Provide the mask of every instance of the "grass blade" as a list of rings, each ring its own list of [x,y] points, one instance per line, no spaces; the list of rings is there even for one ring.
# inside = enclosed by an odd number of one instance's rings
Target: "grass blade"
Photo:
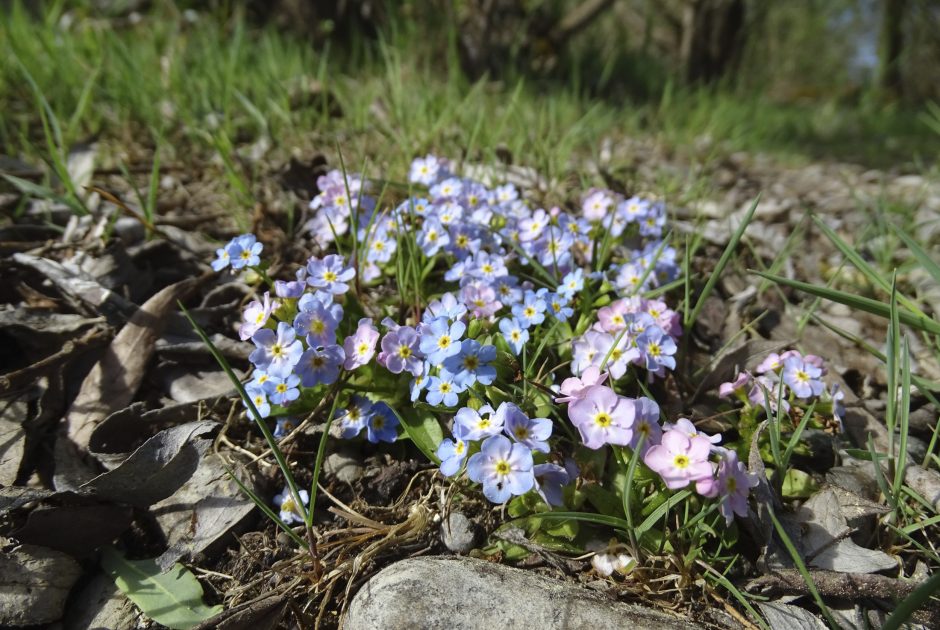
[[[749,270],[749,272],[815,296],[821,297],[888,319],[890,318],[890,309],[889,305],[867,298],[775,275],[755,270]],[[907,310],[899,309],[898,317],[902,323],[929,333],[940,335],[940,323],[926,316],[913,313]]]
[[[932,597],[940,590],[940,573],[934,573],[931,577],[926,580],[919,586],[907,597],[901,601],[892,613],[886,620],[882,626],[882,630],[897,630],[901,628],[915,612],[919,609]]]
[[[736,230],[729,241],[718,262],[708,279],[691,312],[685,319],[686,328],[696,320],[707,299],[733,254],[752,218],[760,200],[760,193],[755,199]]]

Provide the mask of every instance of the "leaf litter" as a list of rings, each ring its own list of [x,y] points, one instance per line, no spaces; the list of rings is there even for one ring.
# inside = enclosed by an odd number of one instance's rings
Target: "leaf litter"
[[[212,252],[209,239],[228,238],[233,230],[199,222],[209,233],[200,235],[165,223],[143,243],[134,235],[109,253],[99,222],[68,221],[62,241],[32,240],[29,213],[16,225],[27,238],[4,263],[17,269],[31,298],[0,307],[0,334],[24,338],[48,337],[58,349],[37,347],[26,363],[0,373],[4,412],[0,420],[4,449],[0,454],[0,529],[7,558],[39,557],[57,573],[33,575],[35,592],[51,603],[41,611],[51,622],[65,614],[65,600],[80,571],[70,558],[87,559],[100,552],[103,566],[145,613],[158,621],[159,596],[147,603],[147,589],[173,593],[166,580],[179,582],[187,616],[178,627],[193,627],[224,608],[216,622],[238,628],[293,617],[298,625],[336,625],[340,611],[367,577],[396,558],[443,550],[430,525],[447,510],[439,479],[411,453],[394,452],[377,469],[402,461],[396,480],[375,505],[366,501],[368,477],[339,483],[328,469],[316,523],[329,571],[314,585],[305,556],[261,517],[226,471],[233,470],[241,482],[263,496],[272,493],[276,473],[263,457],[263,444],[226,401],[226,391],[199,392],[210,365],[198,337],[173,324],[178,302],[191,303],[222,289],[207,275],[192,274],[199,264],[193,252]],[[797,340],[835,349],[838,375],[854,399],[884,388],[881,365],[853,343],[812,320],[800,330],[792,324],[795,295],[784,293],[785,300],[751,276],[743,276],[743,286],[718,285],[720,299],[694,332],[702,348],[690,350],[699,385],[688,401],[704,421],[715,404],[714,389],[732,373]],[[910,592],[911,551],[882,548],[884,502],[825,481],[835,468],[828,466],[814,473],[822,488],[803,502],[788,500],[787,526],[824,597],[895,601]],[[759,605],[772,627],[818,627],[819,619],[802,606],[809,594],[764,515],[756,514],[750,532],[771,573],[740,585],[747,590],[787,598]],[[793,199],[770,196],[747,235],[764,261],[773,261],[793,229]],[[83,378],[63,384],[60,396],[70,401],[60,431],[34,426],[40,392],[22,389],[41,378],[55,380],[78,372]],[[246,348],[233,340],[232,301],[203,308],[201,321],[230,361],[247,368]],[[316,174],[329,161],[320,155],[277,169],[291,188],[304,192],[268,191],[291,205],[305,203]],[[860,433],[847,421],[849,445],[840,438],[836,450],[871,482],[877,475],[843,449],[866,449],[867,434],[874,434],[876,451],[888,447],[883,422],[866,416]],[[802,200],[841,214],[844,229],[858,220],[833,189],[819,200],[813,190],[824,176],[809,168],[795,189]],[[720,249],[732,234],[727,217],[745,207],[737,189],[713,204],[717,214],[702,234]],[[940,484],[936,471],[910,466],[906,480],[919,495],[940,507]],[[288,444],[289,458],[308,457],[322,436],[323,416],[314,418]],[[283,243],[285,259],[304,257],[303,248],[288,244],[283,215],[262,214],[257,218],[273,242]],[[682,590],[651,590],[642,597],[656,606],[695,610]],[[74,154],[74,166],[94,185],[94,154]],[[121,260],[150,270],[149,281],[135,287],[132,274],[121,273]],[[530,542],[534,565],[562,577],[569,572],[537,559],[542,549]],[[819,284],[827,280],[798,261],[792,275]],[[707,274],[718,250],[707,244],[695,265]],[[767,183],[782,177],[763,162],[750,175]],[[491,532],[494,517],[471,504],[464,508]],[[27,458],[30,442],[45,453],[58,453],[54,463]],[[787,509],[769,484],[761,492],[778,513]],[[878,319],[867,319],[859,330],[878,340]],[[177,270],[152,264],[168,254],[182,263]],[[25,598],[8,608],[15,615],[29,614]],[[858,314],[827,316],[847,328]],[[34,617],[12,617],[10,623],[45,623]],[[106,218],[118,194],[97,209]],[[83,532],[55,540],[71,524]],[[729,320],[750,326],[738,337]],[[58,468],[71,460],[78,472]]]

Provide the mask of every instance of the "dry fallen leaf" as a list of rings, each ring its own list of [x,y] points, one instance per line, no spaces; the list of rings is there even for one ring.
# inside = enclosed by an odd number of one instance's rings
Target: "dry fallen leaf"
[[[134,314],[118,334],[103,357],[85,379],[77,396],[66,417],[66,431],[69,439],[80,451],[86,451],[90,437],[94,430],[108,415],[129,405],[144,377],[145,371],[168,314],[176,308],[176,303],[201,282],[199,278],[182,281],[164,288],[152,297]]]

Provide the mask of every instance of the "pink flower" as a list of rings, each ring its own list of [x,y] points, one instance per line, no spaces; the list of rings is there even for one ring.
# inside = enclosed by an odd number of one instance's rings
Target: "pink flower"
[[[782,367],[784,358],[777,353],[771,353],[759,364],[755,367],[755,372],[759,374],[764,374],[768,372],[777,372]]]
[[[577,427],[586,446],[594,450],[606,444],[627,445],[632,441],[635,416],[634,401],[618,395],[610,388],[600,385],[593,385],[585,391],[580,399],[570,404],[568,411],[569,419]]]
[[[696,426],[689,420],[685,418],[680,418],[674,423],[665,423],[665,429],[679,431],[686,435],[688,438],[702,437],[706,438],[711,444],[716,444],[720,443],[722,439],[721,434],[710,436],[700,432]]]
[[[599,369],[595,366],[590,366],[584,370],[581,378],[575,377],[565,379],[562,383],[560,389],[562,396],[554,398],[556,403],[568,403],[582,399],[587,389],[593,386],[603,384],[608,378],[608,373],[601,373]]]
[[[239,336],[243,342],[249,339],[266,324],[271,314],[279,305],[278,300],[271,300],[269,292],[265,292],[263,298],[263,303],[256,300],[251,302],[246,308],[243,314],[243,322],[239,327]]]
[[[751,488],[757,486],[759,481],[757,476],[748,472],[744,464],[738,460],[737,454],[730,450],[723,450],[721,459],[718,466],[718,477],[717,481],[718,493],[722,495],[720,502],[719,509],[729,526],[735,514],[742,517],[746,517],[748,513],[747,499]]]
[[[369,362],[375,353],[375,347],[380,335],[377,329],[373,326],[371,318],[364,318],[359,320],[358,327],[356,333],[346,338],[343,345],[346,358],[344,364],[345,370],[353,370]]]
[[[712,464],[708,459],[711,449],[711,443],[704,437],[690,438],[680,430],[669,430],[663,436],[661,444],[652,446],[643,457],[646,465],[659,474],[669,489],[683,488],[692,482],[706,482],[714,477]],[[711,486],[701,488],[707,491],[711,490]]]
[[[719,396],[723,398],[729,397],[736,393],[741,392],[746,388],[750,381],[750,375],[745,372],[740,372],[734,380],[730,382],[722,383],[719,388]]]

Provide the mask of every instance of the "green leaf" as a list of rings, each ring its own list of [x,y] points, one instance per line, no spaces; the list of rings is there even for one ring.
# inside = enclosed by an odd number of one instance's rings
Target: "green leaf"
[[[433,414],[426,412],[422,412],[418,409],[410,409],[402,413],[392,408],[405,432],[414,443],[428,459],[436,464],[440,464],[440,460],[436,455],[436,451],[443,439],[443,432],[439,422]]]
[[[101,565],[111,577],[119,589],[140,608],[143,613],[155,621],[174,630],[187,630],[223,611],[221,605],[209,607],[203,603],[203,589],[193,574],[178,562],[165,575],[153,559],[133,561],[129,560],[111,546],[102,548]]]
[[[889,305],[878,301],[807,283],[751,269],[750,272],[774,282],[788,286],[810,294],[844,304],[850,307],[877,315],[886,319],[890,318],[890,309]],[[898,316],[901,322],[920,330],[934,334],[940,334],[940,323],[928,317],[916,314],[904,309],[899,309]]]
[[[785,498],[807,498],[811,496],[819,489],[818,485],[809,474],[797,469],[789,469],[784,478],[782,486],[782,493]]]

